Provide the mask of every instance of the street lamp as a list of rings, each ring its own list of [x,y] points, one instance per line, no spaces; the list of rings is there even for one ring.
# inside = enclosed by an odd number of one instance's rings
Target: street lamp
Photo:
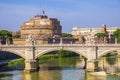
[[[96,41],[95,42],[95,52],[96,58],[94,63],[95,65],[95,69],[93,70],[98,71],[99,71],[98,68],[98,54],[97,50],[98,52],[98,47]]]
[[[1,38],[0,40],[0,46],[1,44]]]
[[[96,41],[95,42],[95,48],[96,60],[98,60],[98,51],[97,53],[98,47]]]

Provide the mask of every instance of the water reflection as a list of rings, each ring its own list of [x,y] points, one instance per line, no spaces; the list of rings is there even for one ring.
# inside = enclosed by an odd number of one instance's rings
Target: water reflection
[[[106,77],[102,75],[96,75],[96,73],[88,72],[86,72],[85,76],[85,80],[106,80]]]
[[[51,71],[45,70],[47,71],[41,71],[39,72],[39,76],[41,80],[62,80],[62,71],[61,70],[57,70]]]
[[[70,58],[63,58],[55,59],[51,59],[47,61],[44,63],[40,64],[40,69],[42,70],[46,69],[45,70],[49,69],[47,70],[54,69],[58,70],[61,69],[74,68],[84,68],[85,63],[84,60],[85,59],[81,59],[78,57],[72,57]]]
[[[76,70],[72,69],[74,70],[53,70],[49,71],[45,70],[46,71],[41,71],[33,73],[28,73],[24,74],[24,75],[23,79],[20,80],[84,80],[84,70]]]
[[[2,72],[0,72],[0,80],[21,80],[22,74],[21,76],[21,71],[16,70],[14,71]]]
[[[120,80],[120,76],[110,75],[108,75],[107,78],[107,80]]]
[[[99,62],[99,67],[103,70],[107,72],[105,73],[119,73],[120,71],[120,57],[116,56],[112,56],[110,57],[102,57]]]
[[[66,58],[52,59],[47,62],[43,64],[40,64],[39,78],[42,80],[82,80],[80,79],[84,77],[84,70],[82,69],[80,70],[79,68],[84,66],[83,62],[84,63],[85,62],[80,61],[79,57],[74,57],[70,58]],[[82,63],[81,65],[79,64]]]
[[[59,60],[60,66],[64,68],[65,67],[75,67],[77,63],[77,57],[76,59],[75,57],[70,59],[64,58],[60,58]]]
[[[106,79],[104,76],[93,75],[95,74],[91,73],[85,73],[85,70],[83,68],[85,64],[84,59],[79,60],[81,59],[79,57],[73,58],[67,58],[51,59],[49,60],[44,63],[40,64],[40,71],[31,73],[24,73],[24,72],[20,70],[8,71],[6,70],[2,72],[0,72],[0,80],[120,80],[120,76],[112,75],[108,75]],[[112,72],[119,73],[120,71],[120,57],[112,57],[108,59],[106,57],[102,57],[99,61],[100,61],[99,64],[99,68],[100,66],[101,70],[105,70],[108,73]]]
[[[116,63],[117,56],[115,54],[114,56],[106,57],[106,60],[109,65],[115,65]]]
[[[39,73],[37,72],[30,73],[26,73],[22,72],[23,76],[23,79],[20,80],[40,80],[39,75]]]
[[[29,73],[25,73],[24,75],[23,73],[23,80],[33,80],[35,79],[31,77],[33,76]],[[34,77],[36,77],[35,75]]]
[[[84,61],[80,60],[79,57],[72,57],[70,58],[66,58],[52,59],[52,58],[44,63],[40,64],[40,71],[32,73],[25,73],[27,74],[22,73],[23,75],[22,79],[20,80],[84,80],[84,73],[85,73],[83,69],[80,68],[84,67]]]
[[[8,80],[6,79],[11,80],[12,80],[12,76],[13,76],[11,73],[3,72],[1,73],[0,74],[0,80],[3,79],[4,80]]]

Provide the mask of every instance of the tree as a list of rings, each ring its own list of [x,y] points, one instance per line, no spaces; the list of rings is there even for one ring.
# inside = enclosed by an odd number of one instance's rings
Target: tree
[[[64,50],[60,50],[59,53],[59,57],[68,57],[79,56],[79,55],[70,51]]]
[[[107,37],[109,35],[106,33],[96,33],[95,36],[100,37]]]
[[[74,37],[70,34],[66,33],[62,33],[62,37]]]
[[[21,35],[19,34],[17,34],[12,37],[14,38],[20,38]]]
[[[113,32],[113,34],[116,38],[118,43],[120,43],[120,29],[117,29],[117,30]]]
[[[85,44],[86,40],[84,36],[82,36],[82,43]]]
[[[1,42],[2,44],[6,44],[7,39],[11,44],[12,42],[12,33],[6,30],[0,30],[0,36]]]
[[[98,43],[108,43],[108,34],[106,33],[96,33],[95,36],[95,42]]]

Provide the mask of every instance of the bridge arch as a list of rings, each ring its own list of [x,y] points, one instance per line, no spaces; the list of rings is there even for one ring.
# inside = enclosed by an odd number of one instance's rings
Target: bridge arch
[[[0,50],[2,51],[9,52],[13,54],[17,55],[25,59],[25,55],[24,57],[23,53],[20,53],[22,52],[12,50],[4,49],[5,50]]]
[[[99,58],[100,58],[105,55],[113,51],[120,51],[120,49],[113,49],[109,50],[106,50],[100,53],[97,54],[99,54],[98,57]]]
[[[55,51],[57,51],[62,50],[60,49],[48,49],[44,51],[38,53],[35,58],[37,59],[38,57],[50,52]],[[75,52],[75,53],[83,56],[88,59],[87,55],[85,55],[85,52],[74,50],[76,49],[72,50],[74,49],[62,49],[63,50],[72,51],[70,52]]]

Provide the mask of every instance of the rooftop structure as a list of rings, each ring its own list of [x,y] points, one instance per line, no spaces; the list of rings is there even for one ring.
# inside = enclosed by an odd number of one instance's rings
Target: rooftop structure
[[[18,40],[18,37],[17,39],[13,39],[13,43],[16,44],[26,44],[26,40],[29,36],[30,35],[36,40],[36,44],[40,44],[47,43],[48,40],[46,39],[50,38],[61,37],[61,32],[62,28],[60,24],[60,20],[59,22],[56,18],[49,18],[45,15],[38,15],[34,16],[35,17],[29,19],[29,20],[24,23],[23,24],[20,28],[20,32],[21,36]]]
[[[102,42],[102,43],[105,42],[105,43],[107,42],[107,43],[114,43],[115,42],[115,37],[113,36],[113,32],[116,31],[119,27],[106,27],[106,25],[104,24],[101,25],[101,28],[79,28],[79,27],[74,27],[72,28],[72,32],[71,33],[74,37],[76,37],[76,38],[84,37],[86,40],[87,43],[94,43],[95,42],[95,35],[96,33],[105,33],[108,34],[108,37],[101,38],[97,39],[97,41],[100,40],[99,42],[101,43]],[[105,40],[105,39],[107,39]],[[101,39],[101,40],[100,40]],[[103,41],[104,40],[104,41]]]
[[[95,35],[96,33],[103,32],[107,31],[108,34],[113,34],[113,32],[117,29],[119,28],[117,27],[106,27],[106,25],[105,24],[101,24],[103,25],[99,28],[85,28],[73,27],[72,30],[71,34],[75,36],[80,35]]]
[[[43,36],[47,37],[46,36],[50,37],[57,36],[61,36],[61,28],[62,28],[59,21],[57,19],[53,18],[49,18],[45,15],[38,15],[33,18],[31,18],[20,27],[21,29],[21,38],[25,38],[29,36],[27,35],[31,35],[30,34],[35,37],[39,37],[42,36],[45,37]]]

